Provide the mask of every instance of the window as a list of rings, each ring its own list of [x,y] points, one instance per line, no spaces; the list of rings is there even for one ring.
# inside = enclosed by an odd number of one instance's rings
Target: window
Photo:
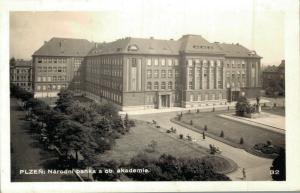
[[[43,67],[43,72],[47,72],[47,67]]]
[[[53,59],[53,62],[56,63],[57,63],[57,59]]]
[[[190,101],[194,101],[194,95],[191,94],[190,97]]]
[[[178,60],[176,59],[174,59],[174,65],[177,66],[178,66]]]
[[[232,68],[235,68],[235,62],[236,61],[232,60]]]
[[[52,85],[52,90],[56,90],[56,85],[54,85],[56,84]]]
[[[147,70],[147,78],[152,78],[152,70]]]
[[[57,85],[57,90],[60,90],[61,89],[61,85]]]
[[[152,88],[152,82],[147,82],[147,90],[151,90]]]
[[[66,72],[66,67],[63,67],[62,70],[64,72]]]
[[[58,72],[62,72],[62,68],[60,67],[58,67]]]
[[[41,77],[37,77],[37,82],[40,82],[41,81]]]
[[[154,82],[154,90],[158,90],[159,84],[158,82]]]
[[[38,63],[42,63],[42,59],[40,58],[38,58]]]
[[[166,70],[162,70],[161,73],[161,78],[166,78]]]
[[[44,85],[42,86],[43,90],[46,90],[46,86]]]
[[[57,81],[57,77],[55,76],[53,76],[53,81]]]
[[[190,58],[187,62],[188,66],[192,66],[193,64],[192,58],[191,60]]]
[[[41,86],[37,86],[37,90],[41,90]]]
[[[211,94],[211,100],[215,100],[215,94]]]
[[[220,80],[218,80],[218,88],[220,88],[221,89],[223,85],[222,86],[222,81]]]
[[[46,79],[46,77],[42,77],[43,82],[44,82],[48,81]]]
[[[189,83],[189,89],[193,89],[193,84],[191,80]]]
[[[147,59],[147,65],[150,66],[151,66],[151,59]]]
[[[189,74],[189,76],[193,76],[193,68],[188,68]]]
[[[161,84],[161,89],[164,90],[166,89],[166,84],[167,83],[163,82]]]
[[[161,59],[161,66],[165,66],[166,62],[165,64],[165,59]]]
[[[172,90],[171,89],[173,88],[173,84],[172,81],[169,81],[168,84],[168,89]]]
[[[48,67],[48,72],[52,72],[52,67]]]
[[[57,67],[53,67],[53,72],[57,72]]]
[[[179,77],[179,72],[176,68],[175,73],[175,77]]]
[[[51,77],[49,75],[48,80],[48,82],[51,82]]]
[[[171,78],[173,77],[173,71],[172,70],[168,70],[168,77]]]
[[[154,78],[158,78],[159,77],[158,73],[160,72],[158,70],[154,70]]]
[[[172,59],[169,59],[167,60],[168,66],[172,66]]]
[[[66,58],[63,58],[62,61],[64,63],[66,63]]]
[[[201,97],[200,93],[197,97],[197,100],[200,101],[201,101]]]
[[[157,66],[158,66],[158,59],[154,59],[154,65]]]

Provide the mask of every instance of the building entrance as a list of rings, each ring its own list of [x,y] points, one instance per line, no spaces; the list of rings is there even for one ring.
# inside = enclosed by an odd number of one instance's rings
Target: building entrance
[[[166,107],[170,107],[170,103],[169,105],[170,101],[170,98],[169,100],[170,95],[161,95],[161,107],[164,107],[162,108]]]

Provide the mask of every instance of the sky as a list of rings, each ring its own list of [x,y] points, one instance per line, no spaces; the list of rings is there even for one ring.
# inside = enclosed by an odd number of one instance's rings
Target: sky
[[[178,39],[185,34],[197,34],[201,35],[206,39],[211,42],[239,43],[251,50],[256,50],[258,54],[263,57],[262,62],[265,65],[279,65],[280,61],[284,58],[284,1],[278,0],[266,0],[262,1],[248,0],[229,0],[223,1],[213,0],[209,1],[195,0],[179,0],[175,1],[167,0],[163,1],[155,0],[138,0],[128,1],[118,0],[118,4],[100,2],[88,10],[80,11],[39,11],[35,12],[27,11],[16,11],[10,12],[9,32],[10,36],[10,57],[14,57],[20,59],[30,59],[32,54],[47,41],[54,37],[82,38],[97,42],[109,42],[120,38],[129,37],[137,37],[146,38],[153,37],[159,39]]]

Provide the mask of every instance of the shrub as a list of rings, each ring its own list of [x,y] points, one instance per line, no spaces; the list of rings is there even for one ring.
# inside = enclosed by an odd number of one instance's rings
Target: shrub
[[[182,139],[183,139],[183,134],[179,134],[179,138]]]
[[[240,144],[244,144],[244,141],[242,136],[240,139]]]
[[[238,116],[245,116],[246,113],[251,113],[252,109],[251,111],[251,106],[249,102],[246,97],[240,97],[237,102],[235,108],[237,117]]]
[[[267,146],[271,146],[272,144],[273,143],[269,140],[267,140]]]
[[[193,125],[193,120],[190,120],[190,125]]]
[[[253,148],[256,150],[257,150],[261,151],[266,145],[263,143],[257,143],[259,144],[255,144]]]
[[[204,126],[204,131],[207,131],[208,129],[207,125]]]
[[[213,107],[212,112],[215,112],[215,107]]]
[[[200,113],[200,110],[198,108],[196,112],[199,113]]]
[[[148,145],[146,149],[145,150],[146,152],[151,153],[155,152],[157,148],[157,142],[154,140],[152,140]]]
[[[223,129],[220,134],[220,137],[224,137],[224,134]]]
[[[265,146],[265,148],[264,146],[261,150],[261,152],[267,154],[271,154],[275,153],[274,148]]]

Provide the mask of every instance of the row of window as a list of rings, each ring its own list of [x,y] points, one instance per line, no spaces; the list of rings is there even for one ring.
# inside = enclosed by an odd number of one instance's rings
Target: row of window
[[[94,68],[90,65],[87,65],[87,72],[92,74],[103,75],[117,77],[121,77],[122,75],[122,71],[121,69],[101,68]]]
[[[26,69],[18,70],[20,69],[15,69],[10,71],[12,72],[10,73],[30,73],[31,70],[30,69]]]
[[[87,62],[88,65],[100,65],[109,64],[113,65],[120,66],[123,64],[123,60],[122,58],[110,57],[96,57],[92,58],[89,58]]]
[[[41,77],[37,77],[37,82],[49,82],[62,81],[66,81],[67,79],[67,77],[65,76],[43,76]]]
[[[65,63],[67,62],[67,58],[37,58],[38,63]]]
[[[31,86],[31,83],[26,83],[22,82],[20,83],[16,83],[17,86]]]
[[[178,59],[164,58],[147,58],[146,61],[147,66],[178,66]]]
[[[173,76],[173,70],[161,70],[160,73],[160,77],[159,74],[159,70],[153,70],[153,71],[149,69],[147,71],[147,78],[152,78],[152,71],[153,73],[153,78],[160,78],[158,77],[165,78],[172,78]],[[179,71],[177,70],[175,70],[175,77],[179,77]]]
[[[46,67],[42,67],[38,66],[37,68],[37,72],[66,72],[66,68],[67,69],[65,66],[61,67],[54,67],[50,66]]]
[[[120,103],[122,102],[122,96],[119,94],[115,93],[110,90],[104,88],[100,88],[96,86],[90,85],[88,85],[87,88],[88,90],[98,96],[106,98],[106,99]]]
[[[235,87],[239,87],[237,88],[241,87],[245,87],[246,86],[246,82],[244,81],[240,82],[239,80],[238,82],[234,83],[236,82],[227,82],[226,86],[228,87],[226,88],[230,88],[231,86],[231,88]]]
[[[204,81],[203,80],[203,84],[202,86],[202,82],[198,80],[199,83],[198,88],[205,89],[222,89],[223,87],[223,81],[219,79],[217,82],[217,85],[215,85],[215,81],[211,80],[210,82]],[[193,90],[195,89],[194,85],[192,81],[189,81],[189,85],[188,86],[189,90]]]
[[[216,93],[212,93],[210,94],[190,94],[190,99],[191,103],[193,101],[201,101],[212,100],[225,99],[226,96],[225,95],[221,93],[215,94]]]
[[[152,86],[152,82],[147,82],[147,87],[146,85],[147,90],[158,90],[159,88],[162,90],[167,90],[165,89],[172,90],[173,88],[173,83],[172,81],[166,82],[162,82],[160,83],[160,87],[159,86],[159,82],[157,81],[156,80]],[[175,88],[177,87],[177,83],[175,81]]]
[[[66,85],[64,84],[49,84],[45,85],[37,85],[36,90],[38,91],[42,91],[40,90],[45,91],[47,90],[50,91],[54,90],[53,91],[62,89],[66,87]]]
[[[23,81],[27,80],[30,81],[31,80],[31,76],[11,76],[11,80],[22,80],[20,81],[24,80]]]

